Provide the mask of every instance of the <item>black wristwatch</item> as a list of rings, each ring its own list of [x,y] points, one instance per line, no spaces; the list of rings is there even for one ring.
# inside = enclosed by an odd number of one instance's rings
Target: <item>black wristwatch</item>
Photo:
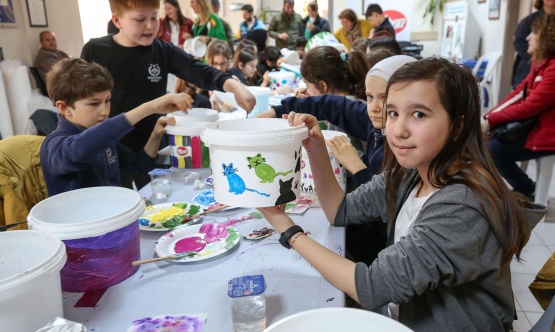
[[[279,239],[279,241],[285,248],[290,249],[292,248],[288,242],[291,237],[295,234],[300,232],[304,232],[304,231],[300,226],[296,225],[294,225],[282,233]]]

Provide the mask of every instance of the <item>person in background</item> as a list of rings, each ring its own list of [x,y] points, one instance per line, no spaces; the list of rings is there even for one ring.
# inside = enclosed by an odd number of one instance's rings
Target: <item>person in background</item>
[[[232,68],[228,69],[228,73],[237,77],[240,81],[242,83],[248,86],[256,85],[256,77],[257,71],[258,59],[257,54],[251,49],[245,48],[235,53]],[[264,81],[262,86],[268,86],[269,81]]]
[[[236,47],[235,52],[236,53],[246,48],[253,50],[256,53],[254,54],[258,54],[258,50],[257,46],[255,42],[249,39],[243,39],[238,42]]]
[[[376,50],[366,54],[366,58],[371,69],[372,68],[379,62],[385,59],[395,55],[394,53],[386,49],[379,49],[377,50]]]
[[[330,224],[339,227],[358,224],[386,221],[390,230],[387,245],[372,264],[356,263],[314,241],[310,236],[310,227],[306,232],[285,213],[285,205],[259,208],[265,218],[281,235],[279,242],[289,249],[293,249],[330,282],[360,304],[366,310],[386,309],[391,317],[415,331],[510,331],[516,312],[511,280],[511,262],[515,254],[518,261],[534,227],[546,213],[545,207],[535,206],[517,197],[505,184],[487,152],[480,129],[480,96],[474,75],[465,67],[442,58],[428,58],[404,65],[392,75],[388,84],[385,101],[387,106],[386,137],[383,171],[366,184],[345,195],[335,178],[324,139],[316,117],[306,114],[289,113],[287,120],[291,126],[306,125],[309,129],[308,138],[303,141],[311,165],[320,165],[312,170],[321,205]]]
[[[224,27],[225,32],[227,39],[227,41],[233,53],[234,45],[234,36],[233,31],[229,23],[219,16],[220,4],[219,0],[211,0],[211,7],[214,14],[218,16]]]
[[[395,54],[395,55],[399,55],[403,54],[402,50],[398,42],[394,38],[388,37],[376,37],[378,38],[371,39],[368,45],[367,52],[368,53],[381,49],[385,49]]]
[[[484,116],[483,130],[484,134],[488,134],[491,128],[510,122],[535,118],[535,122],[528,133],[520,136],[514,141],[505,141],[495,138],[488,139],[488,145],[500,173],[514,189],[533,200],[535,184],[528,176],[515,162],[524,161],[555,154],[555,136],[553,132],[555,125],[555,66],[555,15],[540,15],[534,20],[532,31],[528,37],[528,52],[532,57],[531,70],[527,77],[497,106]]]
[[[255,42],[257,47],[257,53],[259,54],[264,51],[267,46],[268,42],[268,34],[266,30],[261,29],[257,29],[248,33],[246,37],[247,40],[251,40]]]
[[[265,24],[255,16],[254,17],[253,10],[254,12],[253,6],[249,4],[246,4],[241,7],[242,15],[244,21],[240,24],[239,29],[237,35],[237,39],[245,39],[249,33],[255,30],[260,29],[266,29]]]
[[[367,7],[365,15],[367,20],[370,21],[373,27],[389,27],[388,31],[393,34],[391,37],[395,38],[395,30],[388,17],[385,16],[382,9],[380,5],[376,4],[371,4]]]
[[[228,71],[230,61],[232,57],[232,52],[228,45],[225,41],[219,40],[214,40],[210,42],[207,48],[206,57],[207,63],[212,67],[221,71],[226,72]]]
[[[310,1],[307,6],[308,16],[301,20],[299,31],[299,36],[305,38],[308,40],[315,35],[320,32],[326,31],[329,32],[331,30],[329,22],[325,19],[319,16],[318,9],[318,3],[315,1]]]
[[[527,76],[530,70],[530,65],[531,57],[528,51],[529,46],[528,43],[527,38],[532,31],[532,22],[538,17],[544,14],[555,15],[555,0],[534,0],[534,8],[538,10],[527,16],[520,21],[514,34],[513,43],[516,53],[515,62],[514,60],[511,84],[514,90]]]
[[[208,109],[212,108],[211,102],[210,102],[209,98],[201,94],[201,89],[190,83],[182,79],[177,79],[175,89],[175,93],[184,93],[188,95],[192,98],[192,107],[195,108],[208,108]]]
[[[114,84],[110,72],[96,63],[89,63],[81,59],[68,59],[57,62],[47,76],[49,95],[60,113],[57,129],[48,135],[41,147],[40,159],[46,185],[50,196],[72,190],[98,186],[121,186],[120,167],[146,172],[153,168],[166,125],[175,125],[175,118],[159,117],[145,145],[138,151],[134,151],[119,143],[120,139],[131,130],[138,121],[153,113],[163,114],[179,110],[186,110],[191,107],[191,98],[184,94],[167,94],[114,117],[110,118],[110,101]]]
[[[372,24],[368,21],[364,19],[359,19],[354,11],[350,9],[345,9],[340,13],[338,17],[341,21],[342,27],[337,30],[334,34],[335,38],[341,43],[350,51],[352,48],[352,43],[360,38],[367,38],[372,28]]]
[[[193,28],[193,36],[196,37],[198,36],[206,45],[213,39],[219,39],[227,42],[227,37],[224,25],[218,16],[212,12],[211,8],[208,3],[208,0],[191,0],[190,6],[198,17],[194,23]]]
[[[177,0],[164,0],[164,5],[165,17],[160,20],[160,27],[157,34],[157,37],[167,42],[170,42],[174,45],[183,48],[184,41],[192,37],[192,33],[193,21],[183,15],[179,4]]]
[[[296,41],[295,45],[296,47],[297,53],[298,53],[301,60],[306,56],[306,46],[307,42],[308,42],[306,38],[302,36],[300,36]]]
[[[368,37],[368,39],[373,39],[381,37],[389,37],[394,39],[395,38],[395,34],[394,29],[388,26],[376,26],[378,27],[373,27]]]
[[[254,96],[241,84],[224,72],[219,71],[195,59],[181,49],[156,37],[159,27],[158,11],[160,6],[160,0],[143,0],[139,2],[124,0],[109,0],[114,23],[121,31],[117,34],[92,39],[84,45],[80,57],[90,62],[95,62],[107,68],[114,80],[114,89],[112,93],[110,117],[114,117],[121,113],[126,112],[144,103],[164,95],[167,91],[167,78],[169,73],[190,82],[203,89],[234,92],[237,103],[250,113],[256,102]],[[144,146],[156,123],[158,116],[153,114],[138,122],[133,130],[123,137],[122,143],[137,152]],[[151,181],[147,173],[128,173],[123,169],[122,184],[131,189],[133,181],[139,189]]]
[[[358,51],[363,53],[366,54],[367,49],[370,42],[370,39],[366,38],[360,38],[358,39],[352,43],[352,50],[354,51]]]
[[[45,83],[46,81],[46,74],[50,71],[51,67],[59,61],[63,59],[69,58],[68,54],[58,49],[57,42],[54,32],[44,30],[39,35],[39,40],[41,47],[35,57],[34,61],[33,66],[37,68],[40,76]]]
[[[283,5],[283,10],[280,14],[273,17],[272,18],[268,31],[269,36],[275,39],[277,49],[287,48],[293,50],[295,47],[295,42],[299,35],[299,29],[302,18],[298,13],[294,12],[294,0],[284,0]]]
[[[263,75],[268,72],[279,71],[282,63],[284,59],[281,53],[276,47],[272,46],[268,46],[263,52],[259,53],[259,61],[258,70],[259,74]]]

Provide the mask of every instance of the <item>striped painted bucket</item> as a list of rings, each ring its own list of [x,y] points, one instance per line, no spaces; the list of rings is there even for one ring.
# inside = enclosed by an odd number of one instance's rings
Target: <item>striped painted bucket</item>
[[[172,167],[181,168],[209,168],[210,166],[209,150],[200,139],[200,133],[209,122],[183,122],[178,124],[178,126],[167,126],[166,128],[169,139],[169,143],[170,159]]]

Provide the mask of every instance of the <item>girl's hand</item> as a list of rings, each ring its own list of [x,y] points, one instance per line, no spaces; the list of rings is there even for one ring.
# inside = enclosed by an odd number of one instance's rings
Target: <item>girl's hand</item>
[[[362,161],[356,150],[349,140],[346,136],[341,135],[334,137],[326,142],[326,145],[331,148],[332,152],[340,163],[350,172],[354,174],[363,169],[367,167]]]
[[[325,149],[325,142],[317,118],[312,115],[308,114],[299,113],[291,112],[286,115],[284,113],[283,118],[288,120],[290,126],[299,126],[304,123],[307,127],[309,129],[308,134],[308,138],[303,141],[303,145],[308,152],[312,151],[314,148],[321,147]]]
[[[307,91],[308,88],[298,88],[295,92],[295,97],[300,98],[304,98],[309,96],[308,92]]]
[[[264,216],[265,218],[272,226],[275,229],[280,233],[282,233],[290,227],[295,225],[293,221],[285,214],[285,210],[286,204],[281,204],[283,205],[275,206],[271,207],[257,208]]]
[[[206,44],[210,41],[210,37],[206,36],[198,36],[201,41]]]

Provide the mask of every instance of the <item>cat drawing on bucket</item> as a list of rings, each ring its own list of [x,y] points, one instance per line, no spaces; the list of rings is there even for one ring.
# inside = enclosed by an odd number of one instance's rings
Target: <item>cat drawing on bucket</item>
[[[275,205],[278,205],[287,203],[295,200],[296,198],[296,194],[292,191],[293,178],[290,179],[285,181],[279,180],[280,190],[280,195],[276,201]]]
[[[280,175],[284,176],[288,174],[293,172],[293,169],[286,172],[276,172],[273,167],[265,163],[265,160],[259,152],[256,156],[252,157],[246,157],[249,163],[248,168],[254,168],[256,175],[261,179],[260,183],[268,183],[273,182],[276,177]]]
[[[227,177],[230,189],[228,191],[237,195],[242,194],[246,191],[254,192],[261,195],[268,197],[271,195],[269,194],[260,192],[254,189],[246,188],[244,180],[236,173],[237,170],[233,167],[233,163],[231,163],[227,166],[222,162],[223,171],[223,175]]]

